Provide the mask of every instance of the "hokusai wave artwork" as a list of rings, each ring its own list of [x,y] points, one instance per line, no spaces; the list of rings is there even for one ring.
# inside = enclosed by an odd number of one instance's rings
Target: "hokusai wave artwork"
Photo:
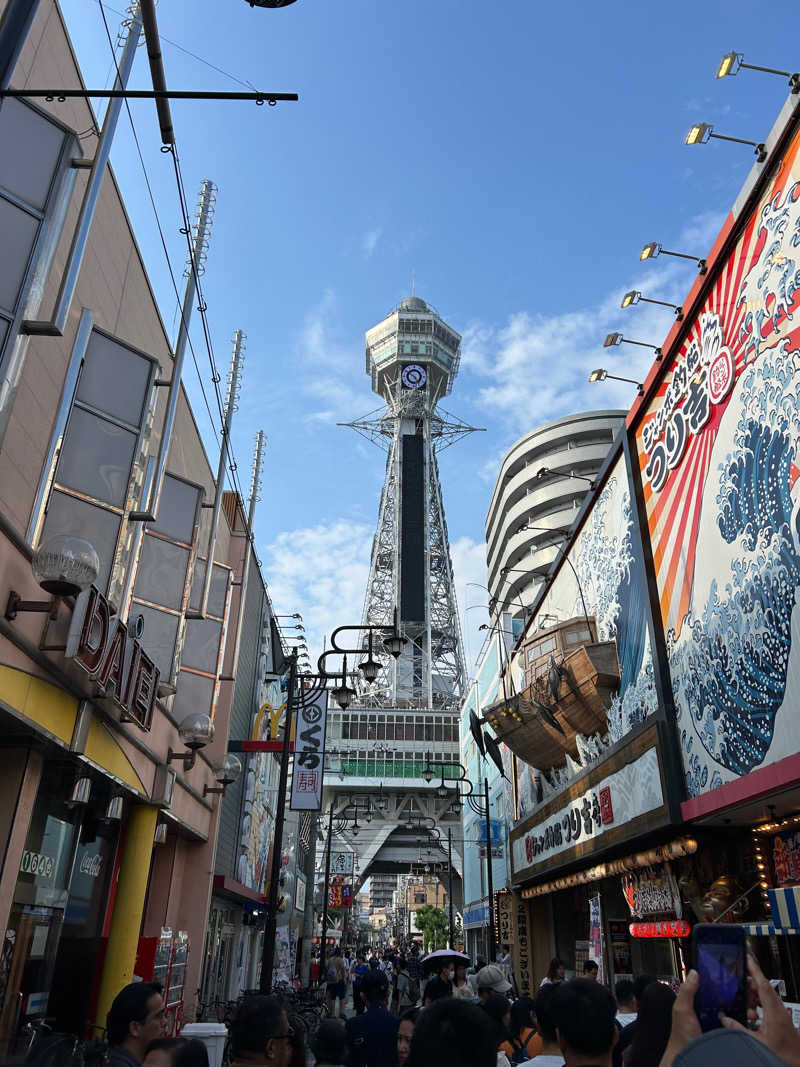
[[[693,796],[800,750],[800,718],[795,714],[800,692],[800,633],[795,601],[800,578],[800,496],[798,446],[800,439],[800,190],[796,138],[779,178],[746,227],[683,350],[708,380],[725,352],[733,370],[730,383],[707,415],[707,422],[659,491],[650,493],[647,502],[677,715],[689,792]],[[680,571],[669,567],[678,552],[684,564]]]
[[[586,767],[598,761],[612,744],[616,743],[657,708],[653,663],[646,619],[646,593],[642,563],[635,547],[631,502],[624,459],[621,455],[597,498],[569,556],[580,578],[580,590],[570,567],[563,566],[537,613],[541,617],[549,614],[562,621],[583,615],[582,591],[588,613],[596,622],[598,642],[615,640],[620,670],[619,689],[606,709],[607,731],[590,737],[578,737],[578,762],[566,754],[564,766],[543,773],[523,767],[520,779],[521,816],[528,814],[538,800],[556,794]]]

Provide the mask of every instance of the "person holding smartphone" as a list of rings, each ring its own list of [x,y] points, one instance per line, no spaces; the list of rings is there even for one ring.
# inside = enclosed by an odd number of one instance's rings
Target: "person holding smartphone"
[[[696,1010],[696,1000],[700,985],[698,970],[690,970],[678,993],[673,1009],[671,1035],[659,1067],[704,1067],[717,1062],[724,1062],[732,1066],[775,1063],[791,1067],[800,1067],[800,1035],[795,1028],[790,1014],[752,956],[747,955],[746,963],[751,985],[763,1010],[763,1019],[759,1030],[751,1033],[739,1022],[723,1014],[720,1019],[721,1027],[703,1034]]]

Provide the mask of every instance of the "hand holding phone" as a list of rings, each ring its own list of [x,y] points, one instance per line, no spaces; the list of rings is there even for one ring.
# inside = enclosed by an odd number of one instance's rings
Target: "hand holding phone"
[[[731,924],[705,923],[696,925],[692,932],[694,967],[698,974],[699,983],[695,1001],[695,1009],[703,1032],[721,1027],[720,1012],[745,1026],[747,1005],[747,981],[745,937],[743,927]]]

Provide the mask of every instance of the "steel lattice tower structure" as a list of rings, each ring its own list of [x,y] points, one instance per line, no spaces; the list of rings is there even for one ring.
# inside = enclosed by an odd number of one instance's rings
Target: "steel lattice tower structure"
[[[475,429],[450,416],[438,403],[450,393],[459,365],[461,337],[422,299],[411,295],[366,333],[366,367],[374,392],[380,396],[385,406],[347,424],[387,452],[385,480],[380,499],[378,523],[372,546],[370,570],[362,618],[364,624],[391,625],[393,610],[397,607],[400,627],[408,642],[399,660],[387,662],[373,685],[360,684],[359,701],[366,706],[457,710],[465,688],[466,672],[437,457],[437,453]]]

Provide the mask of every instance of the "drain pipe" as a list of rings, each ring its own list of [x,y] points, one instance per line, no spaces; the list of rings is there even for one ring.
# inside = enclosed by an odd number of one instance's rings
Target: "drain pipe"
[[[96,149],[78,218],[51,321],[29,320],[22,323],[21,332],[29,335],[63,336],[64,331],[79,275],[117,124],[123,102],[123,98],[113,98],[109,101]],[[114,85],[114,91],[126,90],[142,29],[141,15],[137,3],[132,10],[128,25],[128,32]]]
[[[251,559],[254,550],[253,539],[253,528],[256,504],[260,500],[261,476],[264,450],[266,438],[262,429],[256,433],[252,470],[247,525],[247,535],[245,547],[245,555],[240,586],[240,601],[230,674],[221,676],[220,680],[235,681],[242,637],[246,593]]]
[[[223,494],[223,483],[225,466],[228,459],[230,432],[234,412],[237,408],[241,381],[241,365],[244,359],[246,336],[240,329],[234,332],[232,359],[228,379],[228,388],[225,406],[221,437],[220,452],[216,482],[212,521],[209,532],[206,556],[206,566],[199,609],[195,612],[187,612],[186,619],[205,619],[213,571],[213,561]]]
[[[175,349],[169,392],[160,443],[155,475],[150,496],[142,510],[129,512],[129,521],[155,521],[162,487],[173,426],[180,392],[182,371],[188,337],[188,330],[197,289],[197,277],[203,273],[216,201],[217,186],[207,178],[202,183],[193,230],[192,252],[185,271],[187,278],[179,331]]]

